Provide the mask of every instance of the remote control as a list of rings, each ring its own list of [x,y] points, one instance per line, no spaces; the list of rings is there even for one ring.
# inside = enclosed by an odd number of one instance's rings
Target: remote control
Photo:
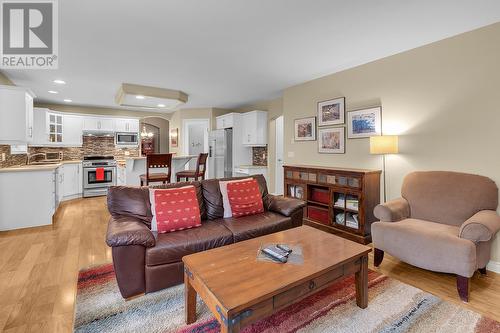
[[[277,244],[276,247],[281,250],[285,252],[288,256],[291,252],[292,254],[292,249],[288,246],[284,244]]]
[[[287,261],[287,257],[278,252],[273,250],[273,249],[268,248],[264,248],[263,247],[262,252],[267,255],[273,259],[277,260],[283,263],[286,263]]]

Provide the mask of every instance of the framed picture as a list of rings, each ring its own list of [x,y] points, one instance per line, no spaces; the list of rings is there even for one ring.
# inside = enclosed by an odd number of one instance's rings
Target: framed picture
[[[345,97],[340,97],[342,98],[338,98],[321,102],[318,103],[318,126],[328,126],[333,125],[344,124],[345,106]]]
[[[319,153],[341,154],[345,153],[345,127],[337,127],[335,128],[322,128],[318,129],[318,137]]]
[[[357,138],[368,138],[366,137],[381,135],[381,107],[374,107],[370,108],[352,111],[348,111],[348,139]]]
[[[316,117],[307,117],[309,118],[295,119],[294,124],[295,129],[294,131],[295,141],[312,141],[316,140]]]
[[[171,147],[178,147],[178,128],[175,128],[170,130],[170,141]]]

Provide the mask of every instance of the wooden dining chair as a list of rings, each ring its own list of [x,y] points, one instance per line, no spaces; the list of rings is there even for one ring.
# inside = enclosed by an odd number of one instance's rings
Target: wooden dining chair
[[[208,153],[200,153],[197,159],[196,170],[188,170],[180,171],[176,173],[177,182],[179,182],[183,177],[187,182],[190,178],[194,178],[194,180],[198,180],[199,176],[203,181],[205,178],[205,174],[207,161]]]
[[[163,184],[170,183],[172,166],[172,154],[171,153],[167,154],[148,154],[146,157],[146,174],[140,175],[140,180],[141,186],[148,186],[152,182],[162,182]],[[167,169],[167,172],[155,173],[151,173],[149,169],[161,169]]]

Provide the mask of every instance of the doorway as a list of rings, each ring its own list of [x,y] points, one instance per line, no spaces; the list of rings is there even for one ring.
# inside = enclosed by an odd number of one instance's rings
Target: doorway
[[[209,119],[184,119],[183,122],[183,153],[187,155],[198,155],[202,153],[208,152],[208,136],[210,123]],[[188,169],[195,170],[197,161],[194,157],[187,165]]]
[[[284,187],[283,155],[284,145],[284,120],[283,116],[279,116],[275,121],[276,130],[275,131],[275,142],[276,146],[275,161],[275,194],[279,195],[283,195]]]

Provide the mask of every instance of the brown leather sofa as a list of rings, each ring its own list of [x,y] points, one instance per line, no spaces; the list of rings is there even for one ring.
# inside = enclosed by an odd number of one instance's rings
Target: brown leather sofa
[[[196,188],[202,220],[202,227],[168,233],[159,234],[150,230],[152,216],[150,207],[148,187],[134,187],[116,186],[109,189],[108,196],[108,209],[111,215],[108,227],[106,243],[112,248],[113,263],[120,292],[124,298],[144,293],[148,293],[179,284],[183,282],[183,271],[182,256],[218,247],[288,229],[302,225],[304,203],[299,200],[279,197],[268,194],[266,183],[262,174],[253,177],[258,181],[265,208],[264,213],[240,218],[223,218],[223,210],[222,197],[217,179],[152,186],[156,188],[171,188],[192,184]]]

